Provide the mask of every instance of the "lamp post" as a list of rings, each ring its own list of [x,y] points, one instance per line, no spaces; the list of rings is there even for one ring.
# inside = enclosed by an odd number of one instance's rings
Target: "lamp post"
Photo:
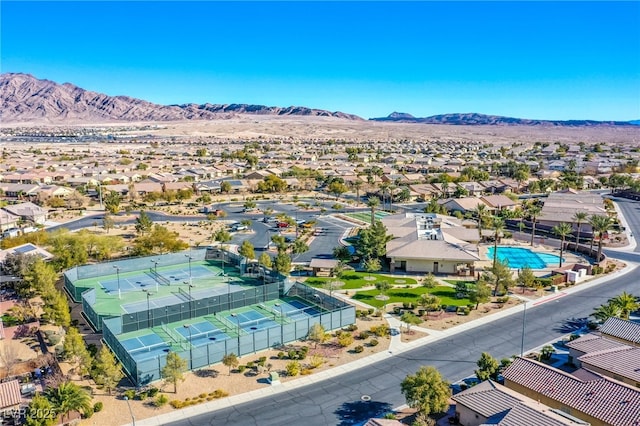
[[[147,297],[147,310],[148,324],[148,328],[151,328],[150,308],[150,297],[153,293],[147,290],[148,289],[143,289],[143,292],[145,292]]]
[[[276,303],[274,306],[278,307],[280,311],[280,317],[281,339],[281,343],[284,343],[283,326],[284,319],[283,314],[283,308],[281,304],[280,303]],[[274,316],[275,318],[275,313]]]
[[[231,308],[231,296],[230,285],[227,277],[223,272],[223,278],[225,278],[226,286],[227,284],[228,294],[228,309],[230,312]]]
[[[118,296],[119,299],[121,299],[121,292],[120,283],[120,279],[119,275],[120,267],[119,267],[115,265],[114,264],[113,268],[116,269],[117,275]]]
[[[131,416],[132,422],[132,426],[135,426],[135,417],[130,406],[129,400],[127,396],[124,396],[124,400],[125,400],[128,406],[129,411]]]
[[[191,325],[189,324],[184,324],[183,327],[187,329],[189,334],[189,349],[190,357],[189,364],[191,370],[193,368],[192,351],[192,344],[191,342],[192,338],[191,329]]]
[[[187,286],[188,290],[189,300],[189,317],[192,318],[193,318],[193,311],[192,302],[191,289],[195,286],[185,281],[185,282],[182,283]]]
[[[158,261],[153,259],[151,261],[154,265],[154,271],[155,275],[154,278],[156,282],[156,293],[158,290],[158,284],[157,269]]]
[[[523,318],[522,323],[522,327],[521,346],[521,355],[520,355],[522,358],[524,351],[525,332],[526,316],[526,312],[527,304],[525,301],[524,305]]]
[[[312,296],[319,300],[319,304],[320,318],[320,325],[322,325],[322,299],[320,295],[316,293]]]
[[[240,324],[239,319],[236,313],[232,313],[231,316],[235,318],[237,325],[237,337],[238,346],[237,348],[239,357],[241,355],[240,352]]]
[[[188,258],[189,266],[189,282],[190,286],[192,282],[192,274],[191,263],[192,259],[191,255],[186,255],[184,256]]]

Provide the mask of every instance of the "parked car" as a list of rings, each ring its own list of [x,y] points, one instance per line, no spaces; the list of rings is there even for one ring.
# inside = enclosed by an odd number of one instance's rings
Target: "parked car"
[[[247,230],[247,226],[240,224],[235,224],[237,225],[233,225],[231,228],[232,231],[240,231]]]
[[[287,228],[289,227],[289,223],[285,222],[278,222],[276,226],[279,228]]]

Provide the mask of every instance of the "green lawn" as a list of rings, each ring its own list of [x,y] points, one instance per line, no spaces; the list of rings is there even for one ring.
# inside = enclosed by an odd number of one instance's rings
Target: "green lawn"
[[[387,292],[389,298],[386,302],[375,298],[381,293],[377,290],[358,291],[353,297],[353,299],[366,303],[374,307],[381,307],[385,304],[396,303],[413,303],[417,304],[422,294],[429,293],[440,298],[442,304],[460,306],[465,306],[470,303],[469,299],[457,299],[455,288],[444,286],[438,286],[432,289],[421,287],[406,289],[392,289]]]
[[[386,276],[379,274],[370,274],[366,272],[362,272],[348,271],[350,272],[345,272],[339,280],[346,284],[340,289],[358,289],[369,286],[373,286],[378,282],[385,281],[392,285],[411,285],[417,284],[416,280],[411,278],[398,276],[396,277]],[[338,280],[337,278],[311,277],[306,280],[305,284],[316,287],[320,287],[330,281],[334,281]],[[366,280],[369,276],[374,279],[370,280]]]

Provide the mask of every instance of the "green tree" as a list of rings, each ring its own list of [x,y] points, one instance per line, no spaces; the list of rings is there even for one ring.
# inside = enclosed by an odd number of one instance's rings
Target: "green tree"
[[[57,415],[54,407],[51,403],[44,395],[36,394],[32,399],[27,408],[25,416],[25,425],[30,426],[53,426],[56,422]]]
[[[120,208],[121,198],[120,194],[115,191],[111,191],[104,197],[104,206],[107,211],[112,214],[117,214]]]
[[[485,381],[489,379],[496,380],[499,369],[499,361],[488,353],[483,351],[480,358],[477,362],[478,369],[474,371],[476,376],[480,381]]]
[[[270,256],[266,253],[262,253],[259,258],[259,264],[266,268],[270,269],[272,266],[272,261]]]
[[[418,325],[422,323],[422,319],[417,316],[411,312],[404,312],[401,317],[400,320],[405,323],[407,328],[407,332],[410,332],[411,326],[414,325]]]
[[[120,363],[116,359],[113,354],[106,345],[102,345],[95,358],[92,373],[92,377],[97,384],[104,386],[110,395],[112,390],[117,386],[124,376]]]
[[[284,275],[289,275],[291,269],[291,265],[292,261],[290,256],[285,253],[278,253],[274,260],[273,266],[273,270]]]
[[[437,296],[427,293],[421,295],[419,301],[418,300],[419,305],[423,307],[427,312],[428,316],[428,312],[435,311],[439,310],[441,306],[441,300]]]
[[[232,187],[229,181],[223,181],[220,186],[220,191],[223,193],[227,194],[231,191]]]
[[[179,233],[172,231],[161,225],[155,224],[150,233],[138,237],[134,240],[132,254],[138,256],[143,256],[158,253],[176,252],[188,248],[188,244],[185,242],[179,239]]]
[[[307,338],[314,343],[314,347],[317,348],[318,343],[323,343],[327,340],[327,335],[323,326],[319,323],[314,323],[309,330]]]
[[[153,226],[153,222],[145,211],[141,210],[139,215],[135,221],[135,227],[136,231],[139,235],[148,233],[152,230]]]
[[[52,265],[47,263],[38,256],[33,256],[33,262],[27,264],[25,269],[22,283],[16,286],[17,291],[23,298],[29,298],[38,295],[43,296],[47,294],[52,294],[55,290],[55,284],[57,280],[57,275]]]
[[[344,193],[348,191],[348,190],[347,186],[343,183],[337,180],[333,180],[329,185],[328,184],[327,191],[335,196],[336,196],[336,200],[338,200],[340,196]]]
[[[111,214],[107,213],[105,213],[103,219],[103,228],[108,234],[110,230],[114,228],[115,224],[115,222]]]
[[[571,234],[572,230],[572,226],[570,224],[563,222],[553,227],[552,232],[561,238],[560,254],[559,263],[559,267],[562,267],[563,255],[564,254],[565,242],[566,237]]]
[[[481,279],[476,284],[474,289],[469,294],[469,298],[470,302],[476,304],[475,309],[478,309],[479,304],[484,303],[482,304],[489,302],[491,299],[491,288],[485,281]]]
[[[50,295],[43,295],[44,303],[43,309],[45,318],[52,323],[59,326],[68,327],[71,322],[70,312],[66,297],[62,292],[56,290]]]
[[[598,235],[598,247],[597,251],[596,262],[599,262],[601,257],[602,251],[603,235],[608,231],[611,226],[611,218],[607,216],[601,215],[593,215],[589,217],[589,222],[592,227],[593,231],[593,236]]]
[[[432,289],[433,288],[437,287],[438,283],[437,279],[434,277],[432,273],[428,273],[423,280],[422,285],[424,287]]]
[[[222,359],[222,364],[229,368],[229,377],[231,374],[231,370],[239,365],[239,361],[237,355],[232,352],[233,353],[226,354]]]
[[[392,239],[392,236],[387,234],[387,229],[381,221],[376,221],[373,225],[360,231],[358,240],[357,240],[355,245],[357,252],[361,254],[365,259],[372,258],[380,258],[386,254],[386,243]]]
[[[369,197],[367,202],[367,206],[370,208],[371,214],[371,226],[373,226],[375,222],[375,212],[377,208],[380,204],[380,202],[379,198],[375,197]]]
[[[579,211],[574,214],[572,219],[573,219],[577,226],[576,243],[576,251],[578,250],[578,246],[580,241],[582,223],[584,223],[588,218],[588,213],[586,212],[581,212]]]
[[[513,275],[507,263],[505,262],[497,261],[495,264],[484,277],[487,282],[494,282],[494,295],[499,294],[501,290],[506,292],[509,288],[513,286],[515,282],[513,278]]]
[[[161,373],[166,382],[173,384],[174,388],[174,393],[177,393],[177,385],[179,381],[185,381],[183,373],[187,370],[187,361],[182,358],[175,352],[168,352],[166,359],[166,365],[162,368]]]
[[[63,382],[57,387],[47,389],[45,395],[58,414],[61,415],[63,423],[66,423],[65,418],[70,412],[75,411],[85,414],[90,412],[92,408],[90,395],[83,389],[74,383],[68,382]]]
[[[532,288],[536,286],[536,278],[531,268],[526,266],[521,269],[517,278],[517,282],[522,288],[524,293],[525,288]]]
[[[598,307],[591,315],[599,321],[604,323],[608,319],[612,317],[620,317],[621,311],[619,307],[611,303],[607,303]]]
[[[610,300],[609,303],[616,307],[620,312],[620,317],[625,320],[629,320],[630,313],[636,311],[640,308],[640,304],[637,297],[625,291],[619,295]]]
[[[239,254],[244,257],[250,260],[255,258],[255,251],[254,247],[249,240],[244,240],[241,245],[238,251]]]
[[[213,235],[213,239],[218,242],[224,245],[225,244],[230,241],[231,241],[232,237],[230,233],[224,228],[219,228]]]
[[[77,328],[73,327],[69,327],[65,334],[63,346],[65,360],[68,360],[81,377],[88,374],[92,360],[85,343]]]
[[[365,270],[369,273],[370,277],[372,272],[373,273],[380,271],[382,267],[379,259],[375,258],[370,258],[365,260],[364,265]]]
[[[449,406],[449,399],[451,395],[451,390],[448,383],[442,377],[438,370],[431,366],[423,366],[417,371],[415,375],[408,375],[401,383],[401,390],[404,395],[408,405],[413,408],[426,415],[445,412]]]
[[[298,240],[295,240],[291,247],[292,253],[296,255],[296,256],[306,252],[309,250],[309,246],[302,240],[300,239],[296,239]]]

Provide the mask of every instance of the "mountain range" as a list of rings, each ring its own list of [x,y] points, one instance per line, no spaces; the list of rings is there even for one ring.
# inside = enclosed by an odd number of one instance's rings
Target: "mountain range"
[[[304,116],[331,117],[348,120],[364,121],[364,119],[354,114],[316,109],[300,106],[283,107],[245,104],[200,104],[162,105],[126,96],[111,96],[83,89],[70,83],[61,84],[47,80],[38,79],[29,74],[17,73],[0,73],[0,121],[4,123],[59,123],[146,122],[189,120],[209,120],[226,119],[238,114],[280,116]],[[386,117],[371,118],[370,121],[387,122],[457,125],[502,125],[555,126],[627,126],[640,124],[640,120],[627,122],[615,121],[573,120],[566,121],[550,120],[536,120],[470,113],[445,114],[419,118],[406,113],[395,112]]]

